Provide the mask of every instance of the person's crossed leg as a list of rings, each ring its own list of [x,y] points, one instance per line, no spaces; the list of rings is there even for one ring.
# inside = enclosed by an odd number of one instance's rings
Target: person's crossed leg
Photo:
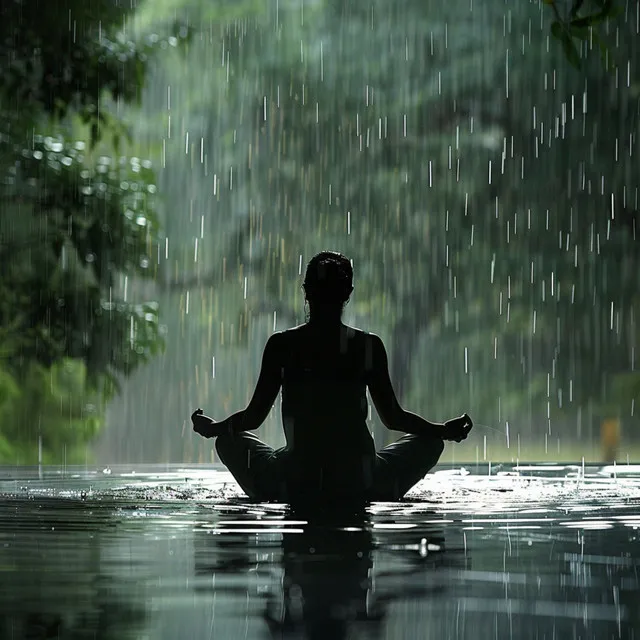
[[[284,448],[276,450],[263,442],[252,433],[243,432],[232,435],[222,435],[217,437],[215,446],[219,458],[232,474],[242,489],[253,501],[286,501],[289,494],[286,477]],[[373,481],[371,489],[362,499],[373,501],[398,501],[436,465],[444,449],[444,441],[437,436],[406,435],[397,441],[388,445],[377,452],[373,472]]]
[[[282,500],[286,500],[286,487],[281,456],[283,449],[274,449],[249,432],[242,432],[231,435],[221,435],[216,438],[215,447],[220,461],[226,466],[240,486],[250,499],[260,502]]]
[[[372,492],[370,497],[371,501],[398,501],[436,465],[444,449],[444,442],[439,436],[408,434],[378,451],[376,455]]]

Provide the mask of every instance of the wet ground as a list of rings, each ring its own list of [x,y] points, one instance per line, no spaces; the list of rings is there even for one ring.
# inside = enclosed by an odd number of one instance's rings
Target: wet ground
[[[0,468],[0,639],[121,639],[358,638],[403,639],[490,638],[573,639],[640,638],[640,466],[586,467],[568,465],[471,467],[438,467],[399,504],[376,503],[363,516],[341,517],[335,521],[311,521],[291,515],[284,504],[256,505],[244,500],[228,474],[214,467],[150,467],[98,469],[54,469]]]

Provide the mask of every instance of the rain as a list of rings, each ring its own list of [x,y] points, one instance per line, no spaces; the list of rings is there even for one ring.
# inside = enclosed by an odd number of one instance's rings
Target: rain
[[[14,0],[0,7],[0,565],[16,588],[0,588],[0,638],[73,637],[79,632],[138,638],[557,637],[634,637],[640,630],[636,609],[640,488],[640,372],[637,368],[640,303],[640,0],[628,0],[160,0],[42,3]],[[341,252],[353,265],[353,288],[342,322],[382,337],[388,353],[390,378],[401,407],[438,423],[467,413],[475,424],[464,443],[447,443],[437,466],[398,503],[374,502],[362,514],[315,524],[283,504],[249,501],[220,460],[212,439],[198,437],[189,418],[197,407],[219,422],[246,407],[255,390],[268,337],[307,321],[303,281],[308,260],[323,249]],[[275,448],[285,446],[279,395],[257,435]],[[369,396],[367,424],[378,449],[401,436],[383,425]],[[92,589],[81,602],[81,583],[99,578],[114,588]]]

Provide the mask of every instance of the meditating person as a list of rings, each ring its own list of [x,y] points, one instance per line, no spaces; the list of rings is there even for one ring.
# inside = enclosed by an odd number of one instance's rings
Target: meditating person
[[[303,287],[309,314],[304,324],[270,335],[264,350],[261,369],[253,397],[245,409],[217,422],[198,409],[191,416],[194,431],[206,438],[214,437],[217,454],[246,494],[255,501],[274,501],[291,503],[397,501],[438,462],[444,448],[444,441],[462,442],[472,428],[472,421],[466,414],[442,423],[434,423],[403,409],[396,398],[389,375],[387,354],[380,336],[344,324],[341,316],[353,290],[353,271],[350,261],[340,253],[323,251],[312,258],[307,266]],[[286,445],[276,451],[251,433],[262,424],[282,389],[282,420]],[[368,411],[367,388],[383,424],[389,429],[408,434],[377,452],[367,423]]]

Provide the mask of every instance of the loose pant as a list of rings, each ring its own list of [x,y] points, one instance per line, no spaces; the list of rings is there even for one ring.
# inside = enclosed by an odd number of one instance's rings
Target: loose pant
[[[250,432],[241,432],[236,434],[218,436],[215,445],[219,458],[232,474],[244,492],[254,501],[292,501],[292,487],[288,485],[287,475],[284,468],[289,454],[284,448],[275,450]],[[407,435],[378,451],[373,462],[371,485],[359,498],[370,501],[395,501],[400,499],[436,465],[444,449],[444,441],[436,436]],[[304,487],[296,486],[296,496],[304,495]],[[332,453],[327,450],[327,457]]]

